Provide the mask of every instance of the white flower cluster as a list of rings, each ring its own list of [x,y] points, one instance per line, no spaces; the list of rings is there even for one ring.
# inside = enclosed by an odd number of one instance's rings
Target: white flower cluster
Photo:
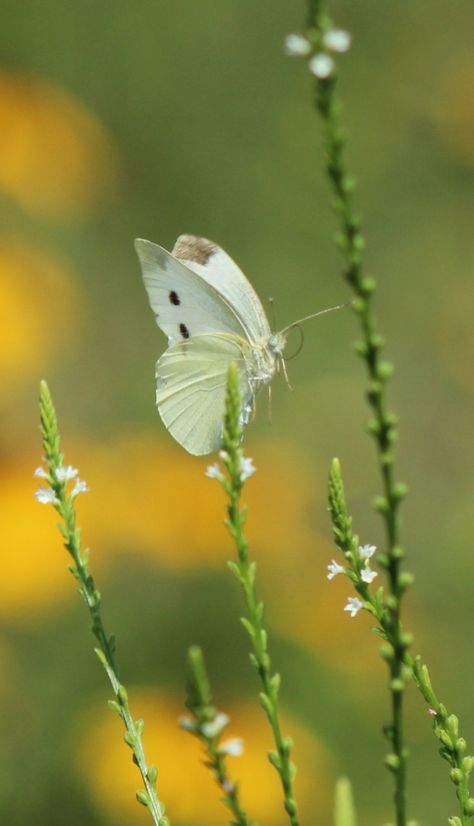
[[[351,34],[345,30],[333,28],[325,32],[322,39],[322,44],[325,49],[318,51],[312,55],[308,63],[309,69],[313,75],[319,79],[326,79],[333,73],[335,66],[334,60],[328,52],[342,53],[346,52],[350,48],[351,42]],[[303,35],[295,33],[291,33],[286,37],[284,45],[285,53],[290,56],[302,57],[310,55],[313,51],[313,47],[310,41]]]
[[[367,544],[358,548],[357,553],[359,557],[363,562],[363,566],[360,572],[360,576],[362,581],[367,584],[371,584],[378,574],[370,568],[369,560],[374,554],[376,550],[376,546]],[[354,618],[363,606],[363,602],[357,597],[349,597],[346,605],[343,610],[349,613]],[[327,566],[327,577],[330,581],[339,574],[346,573],[346,569],[334,560]]]
[[[73,499],[80,493],[88,492],[89,488],[86,482],[78,478],[79,470],[69,465],[67,467],[61,466],[54,471],[55,481],[64,483],[75,479],[75,484],[70,494]],[[47,487],[40,485],[39,489],[34,494],[38,502],[42,504],[51,504],[55,505],[59,504],[59,500],[53,487]],[[34,472],[34,477],[47,480],[51,483],[51,478],[45,469],[40,466]]]
[[[204,723],[200,726],[187,716],[181,717],[179,721],[180,727],[189,732],[195,734],[199,733],[208,739],[218,737],[230,721],[230,717],[222,712],[218,712],[213,720]],[[224,755],[235,756],[240,756],[245,752],[242,738],[230,738],[219,744],[219,753]]]
[[[240,462],[240,478],[242,482],[249,478],[257,471],[253,463],[253,459],[249,457],[241,457]],[[222,482],[225,477],[219,464],[216,463],[207,467],[205,474],[208,478],[213,478]],[[225,451],[220,451],[219,456],[224,460],[228,458],[228,457]]]

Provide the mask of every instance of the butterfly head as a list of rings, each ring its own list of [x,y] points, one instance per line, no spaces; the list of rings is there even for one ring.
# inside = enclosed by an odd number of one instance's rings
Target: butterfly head
[[[289,384],[283,353],[285,347],[287,342],[287,330],[284,330],[277,333],[274,333],[269,336],[267,344],[269,350],[275,360],[276,372],[282,372],[288,385]]]
[[[271,334],[268,340],[268,347],[271,352],[277,357],[282,357],[283,352],[286,345],[287,339],[287,334],[285,330],[280,332]]]

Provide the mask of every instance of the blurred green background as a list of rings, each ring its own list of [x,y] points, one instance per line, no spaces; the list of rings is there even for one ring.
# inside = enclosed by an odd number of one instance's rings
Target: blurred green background
[[[52,511],[35,503],[33,471],[42,456],[37,425],[37,381],[47,378],[57,405],[67,460],[78,466],[92,491],[79,502],[79,516],[104,598],[107,625],[117,633],[119,660],[135,713],[147,718],[146,743],[160,768],[159,787],[174,826],[210,826],[227,820],[192,742],[175,724],[183,706],[186,646],[198,641],[206,652],[218,704],[232,714],[233,732],[246,738],[247,754],[231,767],[242,779],[242,796],[252,815],[271,826],[284,824],[277,784],[263,754],[270,742],[256,699],[256,682],[239,622],[240,594],[225,565],[232,550],[222,524],[224,499],[217,485],[204,477],[205,461],[189,456],[165,433],[154,407],[154,362],[165,346],[147,303],[131,241],[139,235],[171,248],[178,233],[189,232],[216,239],[245,270],[263,300],[275,298],[277,326],[348,298],[333,234],[319,125],[311,107],[311,81],[304,61],[283,56],[283,38],[304,21],[305,5],[270,1],[78,2],[2,0],[0,90],[1,466],[0,691],[1,705],[0,808],[2,823],[100,826],[146,824],[148,814],[133,801],[138,781],[116,719],[105,706],[110,693],[93,652],[85,613],[67,569]],[[343,1],[331,4],[334,19],[353,34],[353,49],[339,59],[351,166],[358,178],[357,197],[368,241],[366,270],[378,279],[377,313],[397,370],[390,391],[392,406],[401,415],[400,476],[411,487],[404,513],[404,538],[417,582],[406,603],[406,624],[430,665],[439,696],[460,714],[467,737],[473,734],[472,669],[473,262],[474,68],[472,3]],[[372,446],[365,436],[364,375],[351,350],[357,326],[351,312],[339,312],[305,326],[305,349],[289,366],[293,392],[275,380],[272,424],[261,401],[258,419],[248,428],[247,449],[259,470],[245,490],[250,509],[249,530],[267,604],[275,666],[282,672],[285,727],[296,739],[297,785],[304,822],[318,826],[330,822],[332,783],[343,772],[353,779],[361,823],[372,826],[391,819],[391,780],[381,765],[385,749],[380,728],[389,711],[385,672],[366,618],[342,614],[349,585],[325,580],[325,567],[332,556],[324,483],[332,455],[342,460],[349,500],[362,541],[384,545],[381,527],[369,504],[379,487]],[[457,809],[445,766],[439,759],[424,706],[412,689],[406,706],[410,745],[410,813],[426,823],[441,824]]]

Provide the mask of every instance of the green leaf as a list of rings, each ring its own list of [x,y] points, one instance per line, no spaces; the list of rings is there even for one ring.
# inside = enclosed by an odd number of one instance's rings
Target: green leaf
[[[246,618],[241,616],[240,621],[252,639],[255,639],[256,634],[255,629],[251,622]]]
[[[150,805],[150,799],[146,791],[142,789],[141,789],[136,792],[136,798],[138,802],[147,807],[151,806]]]
[[[124,731],[123,738],[125,742],[130,748],[135,749],[137,742],[136,737],[128,731]]]
[[[242,576],[241,569],[239,564],[231,560],[230,560],[226,562],[229,569],[239,581],[240,582],[242,582]]]
[[[155,784],[157,779],[158,773],[157,767],[155,765],[151,765],[148,769],[147,774],[147,779],[148,779],[150,783]]]
[[[270,762],[280,773],[282,768],[281,761],[281,760],[277,752],[272,750],[273,751],[268,751],[267,755]]]

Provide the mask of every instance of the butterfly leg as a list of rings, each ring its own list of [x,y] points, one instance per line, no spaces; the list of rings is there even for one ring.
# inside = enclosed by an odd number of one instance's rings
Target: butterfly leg
[[[279,365],[281,365],[281,369],[282,371],[287,385],[290,390],[294,390],[293,389],[289,381],[288,375],[285,362],[283,358],[281,358],[279,362]]]
[[[252,422],[255,420],[256,416],[256,396],[254,396],[252,402]]]
[[[270,383],[268,386],[268,420],[269,424],[272,424],[272,389]]]

